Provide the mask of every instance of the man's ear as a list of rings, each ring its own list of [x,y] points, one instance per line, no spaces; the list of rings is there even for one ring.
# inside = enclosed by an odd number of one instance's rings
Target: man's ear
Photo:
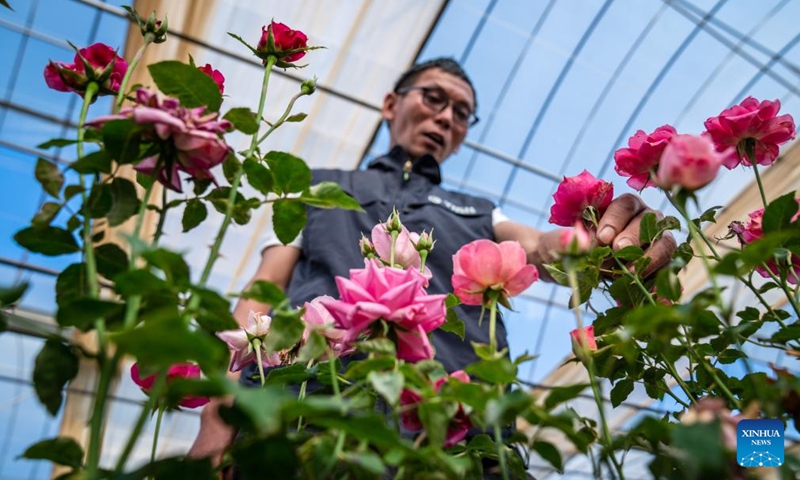
[[[387,122],[391,122],[395,116],[395,111],[399,98],[398,94],[394,92],[390,92],[385,96],[382,108],[382,116]]]

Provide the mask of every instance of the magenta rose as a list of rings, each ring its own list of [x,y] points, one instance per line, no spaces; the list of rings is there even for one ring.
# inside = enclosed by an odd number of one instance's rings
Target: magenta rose
[[[424,427],[419,417],[418,406],[422,401],[421,395],[415,391],[410,389],[403,389],[400,398],[400,403],[403,408],[400,417],[403,427],[412,431],[421,431]],[[451,418],[448,426],[445,440],[443,446],[446,448],[454,446],[466,437],[469,429],[473,426],[468,415],[461,404],[458,404],[458,408]],[[470,377],[464,371],[460,370],[445,377],[441,378],[434,383],[434,391],[439,392],[442,386],[450,379],[454,379],[461,382],[466,383],[470,383]]]
[[[688,190],[696,190],[705,186],[716,178],[719,169],[725,160],[726,152],[718,152],[710,138],[705,135],[698,136],[688,135],[675,135],[665,149],[656,176],[656,184],[665,189],[670,189],[676,185]]]
[[[485,239],[478,239],[460,248],[453,257],[454,271],[451,280],[455,295],[466,305],[483,305],[488,291],[498,291],[504,300],[520,294],[538,279],[538,272],[535,266],[527,264],[527,255],[519,242],[509,241],[498,243]]]
[[[181,363],[170,367],[167,374],[167,383],[176,379],[187,379],[200,378],[201,374],[201,370],[198,365],[190,363]],[[149,394],[155,382],[156,378],[156,374],[145,377],[141,377],[138,363],[134,363],[131,369],[131,377],[135,384],[142,389],[144,393]],[[179,405],[188,408],[196,408],[204,405],[209,402],[209,398],[188,396],[180,401]]]
[[[116,95],[119,91],[122,80],[127,71],[128,65],[125,59],[117,55],[116,51],[109,46],[102,43],[96,43],[88,47],[78,50],[71,64],[50,61],[44,71],[45,80],[49,88],[63,92],[75,92],[82,96],[90,82],[95,82],[99,87],[97,95]]]
[[[779,146],[795,138],[796,129],[793,117],[788,114],[778,116],[781,101],[759,101],[752,97],[748,97],[739,104],[724,110],[719,116],[708,118],[704,124],[718,151],[726,153],[725,166],[730,169],[742,164],[746,166],[752,165],[751,159],[747,157],[748,149],[754,156],[756,164],[763,165],[771,165],[779,155]]]
[[[288,63],[294,62],[304,57],[306,53],[303,49],[307,47],[308,38],[304,33],[298,30],[293,30],[284,24],[272,21],[269,26],[262,27],[262,35],[258,43],[256,50],[265,55],[275,55],[281,62]],[[268,41],[269,33],[272,33],[274,40],[274,50],[269,48]]]
[[[217,120],[218,112],[205,113],[205,107],[189,108],[182,107],[177,99],[167,97],[162,100],[155,94],[145,89],[138,89],[137,94],[137,105],[122,109],[119,114],[100,117],[86,124],[97,126],[109,121],[119,119],[132,119],[135,123],[150,127],[143,134],[143,140],[166,143],[160,153],[145,158],[136,165],[135,170],[154,177],[166,187],[182,193],[181,181],[178,173],[182,171],[188,173],[192,178],[215,180],[210,170],[223,162],[227,157],[231,150],[220,135],[232,129],[232,124],[226,120]]]
[[[595,208],[599,219],[613,199],[613,184],[596,178],[585,170],[575,177],[564,177],[553,196],[555,202],[551,209],[550,223],[567,227],[574,225],[576,221],[583,220],[584,211],[588,208]]]
[[[760,208],[748,214],[750,219],[743,229],[739,237],[744,244],[750,244],[764,237],[762,222],[765,208]],[[791,254],[791,267],[787,277],[787,281],[792,284],[797,284],[800,279],[800,259],[797,255]],[[763,266],[756,267],[756,271],[764,278],[770,278],[770,274],[779,275],[779,269],[775,259],[766,262],[766,268]],[[792,217],[792,222],[796,221],[800,215],[800,211]],[[797,201],[800,205],[800,197]]]
[[[225,78],[223,74],[218,70],[214,69],[211,65],[207,63],[207,64],[197,68],[202,72],[212,78],[217,85],[221,94],[224,93],[224,86]]]
[[[651,172],[655,172],[667,143],[678,132],[670,125],[664,125],[649,134],[639,129],[628,141],[628,147],[619,149],[614,153],[615,170],[620,176],[628,177],[627,184],[638,191],[655,185],[650,179]]]

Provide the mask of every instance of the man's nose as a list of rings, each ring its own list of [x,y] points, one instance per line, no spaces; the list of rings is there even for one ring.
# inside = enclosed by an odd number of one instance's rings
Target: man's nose
[[[453,117],[454,114],[452,104],[448,105],[435,116],[435,121],[440,124],[445,125],[449,128],[453,123],[454,120]]]

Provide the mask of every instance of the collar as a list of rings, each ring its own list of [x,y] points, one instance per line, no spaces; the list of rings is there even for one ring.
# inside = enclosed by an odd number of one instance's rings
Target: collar
[[[405,163],[408,157],[407,152],[399,145],[393,148],[389,153],[370,162],[367,168],[388,171],[393,171],[402,172]],[[439,164],[432,155],[426,154],[416,160],[412,165],[412,172],[422,175],[433,183],[437,185],[441,183],[441,173]]]

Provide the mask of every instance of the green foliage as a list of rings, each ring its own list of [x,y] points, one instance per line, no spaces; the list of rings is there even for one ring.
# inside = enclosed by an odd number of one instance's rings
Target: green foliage
[[[64,182],[64,178],[58,166],[42,158],[38,158],[35,169],[35,177],[42,187],[44,191],[53,197],[60,198],[60,191]]]
[[[307,220],[307,213],[306,208],[299,200],[293,199],[280,199],[274,203],[273,220],[274,229],[277,237],[283,244],[287,244],[294,240],[300,232],[305,227]]]
[[[40,401],[51,415],[55,416],[58,412],[63,401],[63,390],[65,385],[78,374],[79,361],[74,349],[70,346],[55,340],[47,340],[35,360],[33,375],[34,389]]]
[[[40,441],[28,447],[22,455],[23,458],[35,460],[49,460],[57,464],[71,467],[76,469],[82,467],[84,452],[80,445],[72,438],[58,437]]]
[[[236,129],[247,135],[255,134],[258,130],[258,119],[256,118],[256,114],[246,107],[231,108],[222,118],[231,122]]]
[[[193,66],[182,62],[169,60],[149,65],[148,69],[153,79],[160,91],[167,95],[177,98],[184,107],[191,108],[205,106],[208,112],[218,112],[222,102],[222,95],[213,79]]]
[[[243,168],[249,183],[257,190],[265,195],[272,192],[274,180],[271,171],[262,164],[252,158],[247,158],[243,163]]]
[[[349,210],[363,211],[356,200],[341,189],[339,185],[333,182],[326,181],[313,185],[302,193],[299,198],[304,203],[313,207],[330,209],[333,208],[339,208]]]
[[[200,199],[191,199],[187,201],[182,218],[182,231],[185,233],[190,231],[202,223],[206,219],[208,214],[206,205]]]
[[[265,155],[264,159],[267,163],[273,175],[275,181],[274,186],[276,193],[280,194],[298,193],[302,192],[309,188],[311,183],[311,172],[309,168],[303,160],[288,153],[276,151],[270,151]]]
[[[14,236],[14,240],[22,247],[34,253],[39,253],[48,256],[55,256],[74,253],[80,250],[80,249],[73,235],[68,231],[58,227],[48,226],[43,227],[29,227],[19,231]]]

